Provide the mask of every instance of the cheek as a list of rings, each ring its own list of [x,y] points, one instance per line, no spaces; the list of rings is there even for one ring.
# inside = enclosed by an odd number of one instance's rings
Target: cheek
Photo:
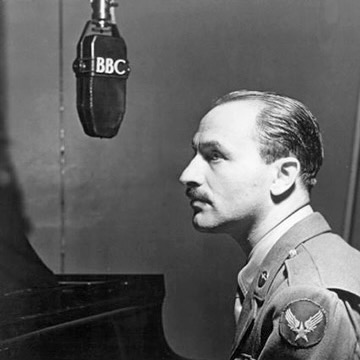
[[[257,169],[251,168],[247,171],[233,171],[219,178],[210,185],[210,187],[213,192],[214,196],[218,196],[229,202],[236,202],[236,198],[243,201],[247,199],[258,199],[265,198],[268,196],[271,183],[271,179],[267,170],[262,168]]]
[[[222,207],[223,210],[230,209],[236,202],[240,201],[244,201],[249,195],[253,191],[249,184],[244,179],[240,179],[237,175],[237,177],[223,177],[219,180],[210,184],[210,190],[212,193],[213,199],[217,207]]]

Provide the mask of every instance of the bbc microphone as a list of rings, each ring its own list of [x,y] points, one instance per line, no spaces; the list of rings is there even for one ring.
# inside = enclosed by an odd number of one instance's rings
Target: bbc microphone
[[[121,36],[115,22],[113,8],[116,4],[111,0],[91,0],[91,5],[93,10],[92,19],[87,22],[77,45],[77,56],[73,64],[73,69],[76,76],[76,101],[78,113],[84,132],[91,137],[112,138],[117,134],[125,113],[126,105],[126,83],[130,70],[129,63],[127,59],[127,50],[125,42]]]

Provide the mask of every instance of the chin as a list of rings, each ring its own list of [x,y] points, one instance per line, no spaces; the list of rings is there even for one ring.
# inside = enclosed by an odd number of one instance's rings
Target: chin
[[[208,218],[204,217],[206,216],[198,216],[202,214],[197,214],[193,216],[192,222],[194,227],[197,231],[205,233],[224,234],[231,234],[234,227],[234,222],[232,221],[227,221],[226,219]]]
[[[221,233],[222,231],[220,230],[221,226],[219,228],[219,225],[196,220],[196,218],[194,218],[193,221],[193,225],[196,230],[200,232],[207,233]]]

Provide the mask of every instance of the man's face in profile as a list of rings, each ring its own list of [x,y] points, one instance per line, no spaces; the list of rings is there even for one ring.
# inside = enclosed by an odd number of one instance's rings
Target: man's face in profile
[[[269,204],[270,200],[269,190],[272,179],[272,167],[264,162],[260,156],[255,124],[260,105],[254,101],[235,101],[213,108],[201,121],[198,130],[193,139],[194,157],[182,173],[180,180],[186,187],[186,194],[190,200],[190,204],[194,212],[193,217],[193,224],[199,231],[223,232],[232,234],[237,232],[239,227],[246,227],[259,220]]]

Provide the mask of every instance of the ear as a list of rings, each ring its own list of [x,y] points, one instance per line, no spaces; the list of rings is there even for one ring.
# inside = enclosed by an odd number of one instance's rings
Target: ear
[[[270,189],[272,196],[280,196],[284,194],[295,184],[296,180],[299,175],[300,171],[300,163],[296,158],[292,157],[287,157],[276,160],[274,164],[275,168],[275,177]]]

